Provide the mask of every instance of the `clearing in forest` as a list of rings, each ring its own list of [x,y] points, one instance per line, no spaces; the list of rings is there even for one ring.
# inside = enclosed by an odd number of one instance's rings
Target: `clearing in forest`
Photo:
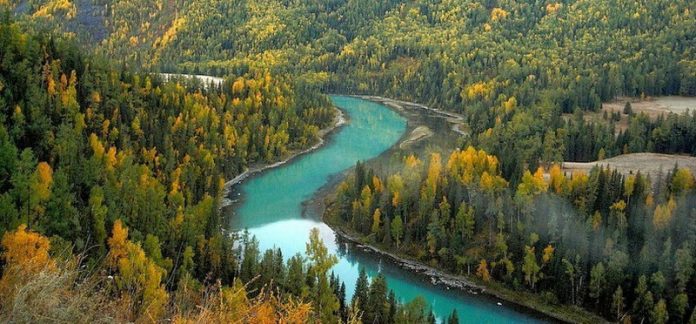
[[[624,114],[624,109],[626,102],[631,102],[631,109],[634,114],[638,114],[643,113],[654,119],[663,114],[666,115],[670,113],[682,114],[688,111],[696,111],[696,97],[670,96],[662,97],[649,97],[644,99],[632,97],[619,97],[611,101],[602,104],[602,109],[597,112],[585,112],[584,117],[585,121],[606,122],[611,118],[613,113],[618,113],[620,118],[616,123],[616,132],[625,131],[628,127],[628,115]],[[565,118],[571,118],[572,114],[565,114]],[[605,112],[608,119],[604,120]]]
[[[676,165],[680,168],[687,168],[691,170],[692,174],[696,174],[696,157],[680,155],[675,155],[652,153],[634,153],[630,154],[626,154],[598,161],[582,163],[583,162],[563,162],[563,171],[572,173],[581,171],[587,173],[596,165],[617,169],[620,173],[627,174],[634,174],[639,171],[643,174],[649,174],[653,177],[658,176],[661,171],[664,175]]]

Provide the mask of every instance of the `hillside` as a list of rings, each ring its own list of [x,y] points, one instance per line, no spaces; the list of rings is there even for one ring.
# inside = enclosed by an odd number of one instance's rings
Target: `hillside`
[[[472,135],[467,144],[479,146],[500,157],[504,176],[519,180],[525,164],[534,169],[540,162],[593,161],[603,152],[604,157],[643,151],[695,154],[693,147],[662,149],[633,138],[649,136],[642,130],[656,125],[641,125],[615,143],[610,143],[613,130],[574,118],[570,126],[559,116],[563,113],[600,111],[603,102],[622,96],[696,95],[696,3],[687,0],[638,2],[630,0],[594,1],[541,1],[529,2],[472,0],[432,2],[422,1],[285,1],[275,0],[253,1],[168,1],[122,0],[111,3],[79,1],[34,0],[19,6],[27,26],[52,26],[56,29],[70,32],[96,51],[132,66],[168,72],[219,75],[240,75],[258,70],[293,76],[294,81],[315,86],[329,93],[371,94],[413,101],[464,114]],[[102,40],[88,41],[92,25],[73,22],[101,21],[106,31]],[[104,10],[93,10],[96,4],[104,4]],[[61,10],[42,10],[58,6],[69,8]],[[600,127],[593,131],[582,131],[593,127]]]
[[[327,93],[379,96],[397,111],[404,100],[451,117],[459,137],[451,155],[394,156],[392,170],[368,170],[361,162],[339,187],[332,218],[369,241],[449,272],[469,275],[538,297],[540,303],[582,308],[612,320],[681,322],[696,318],[696,253],[696,211],[694,167],[696,152],[696,98],[696,0],[444,0],[440,1],[308,0],[0,0],[0,214],[0,233],[15,239],[3,240],[0,267],[14,281],[23,264],[14,241],[35,240],[42,264],[57,264],[72,274],[70,266],[45,258],[48,236],[55,248],[84,254],[85,261],[71,254],[67,259],[122,278],[133,269],[149,280],[120,281],[100,292],[129,306],[126,321],[149,317],[148,309],[139,306],[154,297],[158,306],[183,304],[194,315],[207,291],[225,286],[229,303],[241,290],[246,302],[270,303],[265,309],[277,313],[286,304],[272,302],[277,297],[323,319],[347,320],[361,309],[342,303],[339,280],[327,275],[333,259],[325,254],[317,266],[299,256],[294,261],[295,277],[278,269],[254,281],[262,268],[285,267],[278,252],[261,253],[253,238],[228,236],[225,217],[218,208],[225,183],[251,166],[271,164],[313,145],[334,116]],[[367,318],[404,310],[379,279]],[[402,146],[418,146],[436,131],[416,127]],[[283,284],[280,295],[254,294],[277,279]],[[203,84],[185,76],[169,83],[169,74],[201,75],[214,82]],[[416,302],[413,322],[426,322],[425,306]],[[177,311],[158,307],[159,320],[173,320]],[[587,173],[564,176],[560,165]],[[0,300],[0,321],[11,303]],[[249,285],[249,291],[235,289],[236,279]],[[15,285],[0,280],[0,287],[12,290]],[[618,170],[593,168],[602,164]]]

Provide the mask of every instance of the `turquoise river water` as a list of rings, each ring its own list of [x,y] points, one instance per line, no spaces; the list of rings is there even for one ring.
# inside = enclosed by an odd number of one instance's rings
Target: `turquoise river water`
[[[333,176],[353,166],[358,160],[366,160],[376,157],[387,150],[398,141],[406,130],[406,120],[397,113],[382,105],[351,97],[333,96],[332,100],[349,118],[349,123],[328,137],[326,145],[317,150],[299,157],[287,164],[250,177],[236,188],[232,195],[239,195],[240,201],[233,209],[232,226],[234,230],[247,229],[259,239],[261,251],[279,246],[286,258],[297,253],[304,253],[310,230],[317,227],[330,252],[339,256],[339,262],[333,269],[346,284],[348,299],[352,295],[360,268],[364,267],[369,275],[373,276],[380,271],[386,276],[389,287],[401,301],[408,301],[419,295],[425,298],[441,322],[456,307],[461,323],[533,323],[543,321],[513,307],[499,306],[494,299],[432,284],[428,279],[402,268],[378,254],[370,253],[354,247],[347,248],[340,243],[332,229],[322,222],[318,215],[302,215],[302,203],[307,200]]]

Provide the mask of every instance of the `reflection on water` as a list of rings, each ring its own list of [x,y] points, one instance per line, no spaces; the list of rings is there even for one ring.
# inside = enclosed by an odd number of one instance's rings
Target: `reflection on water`
[[[246,229],[258,238],[261,250],[280,246],[286,258],[298,253],[303,253],[311,228],[319,228],[322,237],[330,252],[339,255],[339,262],[333,270],[346,283],[347,295],[352,296],[360,267],[364,267],[371,277],[379,271],[385,274],[389,286],[402,301],[410,300],[419,295],[427,300],[438,317],[443,320],[455,307],[462,322],[488,323],[521,322],[535,322],[533,318],[509,308],[497,306],[494,302],[431,284],[427,279],[405,270],[373,253],[366,253],[352,246],[337,242],[336,234],[325,224],[312,218],[302,218],[301,204],[328,181],[329,177],[351,167],[359,160],[366,160],[377,156],[397,142],[406,129],[406,120],[393,111],[378,104],[353,98],[336,96],[331,99],[349,116],[350,122],[335,134],[323,148],[298,158],[291,163],[250,178],[238,188],[243,199],[231,218],[233,229]]]

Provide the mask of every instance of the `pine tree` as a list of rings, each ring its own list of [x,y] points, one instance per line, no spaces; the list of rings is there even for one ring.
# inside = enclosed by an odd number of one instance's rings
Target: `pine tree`
[[[396,215],[395,219],[394,220],[391,224],[391,232],[393,237],[396,242],[397,249],[400,246],[401,240],[403,236],[403,223],[400,215]]]
[[[638,317],[643,318],[648,318],[653,310],[654,304],[653,295],[648,289],[647,278],[643,274],[639,279],[638,283],[635,289],[635,293],[636,297],[633,306],[633,311]]]
[[[389,308],[388,317],[386,323],[390,324],[395,323],[396,314],[399,306],[396,299],[395,294],[393,290],[390,290],[389,293],[388,298],[388,302]]]
[[[351,303],[352,307],[357,307],[360,312],[365,312],[367,308],[368,298],[369,291],[370,287],[367,275],[365,269],[361,267],[359,274],[356,284],[355,291]]]
[[[304,296],[303,292],[305,279],[305,274],[303,268],[303,263],[304,263],[302,255],[298,253],[289,259],[287,263],[288,273],[285,282],[285,286],[289,293],[295,296]]]
[[[103,206],[104,196],[103,189],[99,186],[94,186],[90,192],[89,204],[90,208],[90,212],[92,219],[92,231],[96,245],[98,249],[98,255],[105,255],[106,251],[105,244],[107,236],[105,223],[107,211],[106,206]]]
[[[343,320],[346,320],[347,316],[346,301],[346,287],[344,282],[341,282],[338,294],[339,303],[340,303],[339,311]]]
[[[389,311],[388,307],[386,278],[380,273],[371,280],[365,312],[363,318],[366,323],[385,323],[388,317]]]

